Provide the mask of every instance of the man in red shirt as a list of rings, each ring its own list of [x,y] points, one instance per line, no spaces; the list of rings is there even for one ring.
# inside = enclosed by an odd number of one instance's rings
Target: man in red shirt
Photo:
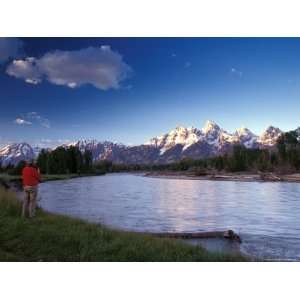
[[[36,166],[35,168],[34,162],[27,162],[25,167],[23,168],[22,173],[23,186],[25,194],[22,210],[22,216],[25,217],[28,211],[28,216],[31,218],[35,216],[36,204],[37,195],[38,189],[38,185],[41,180],[39,171]]]

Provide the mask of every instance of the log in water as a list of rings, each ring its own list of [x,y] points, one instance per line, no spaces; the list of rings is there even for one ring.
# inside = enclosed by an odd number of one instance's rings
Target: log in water
[[[181,233],[175,232],[155,233],[150,233],[153,235],[157,237],[173,238],[184,239],[214,238],[224,238],[237,241],[240,243],[242,242],[240,237],[232,230],[228,230],[226,231],[217,231],[197,232],[179,232]]]

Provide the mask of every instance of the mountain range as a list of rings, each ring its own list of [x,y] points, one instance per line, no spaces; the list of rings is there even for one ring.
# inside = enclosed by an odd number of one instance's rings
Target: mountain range
[[[135,146],[127,146],[122,144],[105,141],[106,142],[100,142],[96,140],[80,140],[72,143],[60,145],[64,147],[77,146],[81,151],[90,150],[94,160],[110,160],[116,163],[137,164],[170,163],[187,157],[197,159],[210,157],[227,153],[232,149],[233,145],[240,144],[250,149],[257,148],[269,148],[274,146],[278,138],[283,132],[278,128],[270,126],[258,137],[247,128],[243,127],[237,130],[233,133],[229,133],[212,121],[207,121],[205,125],[201,130],[193,127],[187,128],[179,126],[170,132],[151,139],[147,142],[141,145]],[[16,165],[19,161],[36,158],[41,148],[31,146],[27,143],[12,143],[0,149],[0,163],[4,166],[11,164]]]

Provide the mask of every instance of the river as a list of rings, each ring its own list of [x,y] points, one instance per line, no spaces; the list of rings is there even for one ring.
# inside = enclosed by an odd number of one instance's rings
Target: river
[[[234,229],[242,238],[241,252],[266,260],[291,260],[300,261],[300,184],[283,182],[238,182],[183,179],[152,178],[133,174],[109,174],[104,176],[84,177],[68,180],[44,182],[40,187],[39,204],[47,211],[79,217],[86,220],[107,225],[114,228],[136,231],[164,232],[204,231]]]

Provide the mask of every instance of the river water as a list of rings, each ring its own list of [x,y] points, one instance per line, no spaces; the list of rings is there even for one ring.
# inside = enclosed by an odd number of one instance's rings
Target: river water
[[[51,181],[40,184],[40,204],[45,210],[78,217],[93,222],[106,224],[110,227],[134,231],[143,231],[157,232],[172,231],[176,232],[221,230],[232,229],[242,237],[241,251],[247,254],[264,259],[277,260],[293,260],[300,261],[300,183],[272,182],[239,182],[181,179],[153,178],[132,174],[110,174],[105,176],[85,177],[61,181]]]

